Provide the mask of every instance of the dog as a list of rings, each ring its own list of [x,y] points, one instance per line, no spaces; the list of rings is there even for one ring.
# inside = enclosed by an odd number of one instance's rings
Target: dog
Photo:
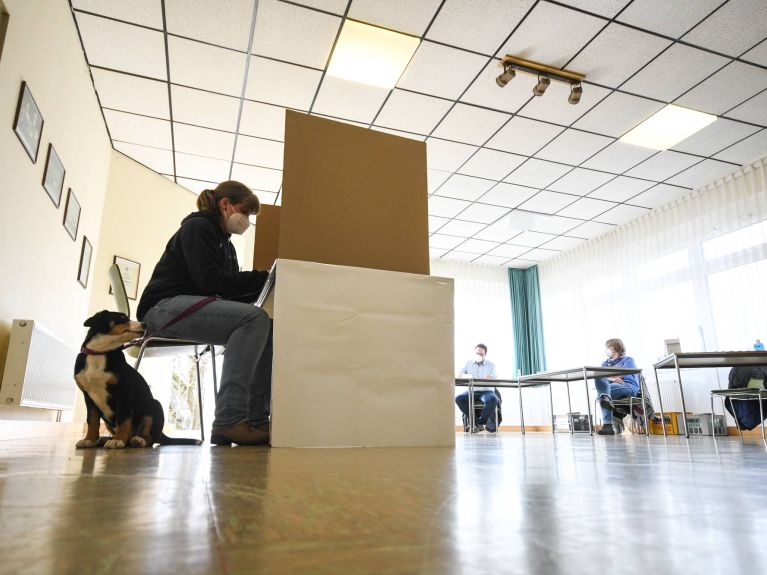
[[[85,437],[77,442],[76,448],[104,447],[110,449],[118,449],[127,447],[150,447],[157,443],[163,445],[200,445],[201,441],[192,439],[171,438],[163,434],[164,416],[162,405],[153,397],[147,381],[132,367],[127,363],[122,352],[123,345],[143,335],[146,328],[142,323],[130,320],[125,314],[103,310],[85,321],[84,326],[89,328],[74,367],[74,378],[84,397],[87,410],[87,432]],[[111,438],[99,438],[99,426],[102,419],[112,434]]]

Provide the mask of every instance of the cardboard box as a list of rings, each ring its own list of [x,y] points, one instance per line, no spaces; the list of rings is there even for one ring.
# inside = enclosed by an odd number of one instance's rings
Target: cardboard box
[[[572,429],[574,433],[589,433],[589,415],[576,412],[572,412],[574,413],[555,415],[554,423],[555,431],[560,432],[565,432],[570,433],[571,429]],[[593,419],[592,421],[592,429],[593,427]]]
[[[688,431],[690,436],[711,436],[711,428],[712,422],[710,413],[695,414],[688,415],[687,419],[688,425]],[[716,436],[723,436],[727,435],[726,421],[724,415],[714,415]],[[681,418],[681,413],[677,417],[678,421],[677,426],[680,430],[684,429],[684,424]]]
[[[267,205],[262,204],[261,211],[257,217],[256,221],[255,240],[253,256],[253,269],[269,271],[278,256],[279,235],[280,221],[280,206]]]
[[[680,429],[684,429],[683,424],[680,418],[682,414],[681,412],[664,412],[664,418],[667,435],[680,435]],[[650,433],[654,435],[663,435],[663,429],[661,426],[660,414],[656,413],[650,420]]]

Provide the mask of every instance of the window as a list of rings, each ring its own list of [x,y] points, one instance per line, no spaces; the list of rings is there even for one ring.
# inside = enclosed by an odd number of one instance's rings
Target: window
[[[2,0],[0,0],[0,60],[2,60],[2,53],[9,21],[9,14],[4,5]]]
[[[706,241],[702,244],[705,260],[710,261],[714,259],[765,244],[767,244],[767,220],[719,236]]]
[[[657,258],[636,266],[637,277],[641,280],[646,280],[655,279],[671,273],[685,269],[689,267],[688,251],[686,248],[658,258]]]

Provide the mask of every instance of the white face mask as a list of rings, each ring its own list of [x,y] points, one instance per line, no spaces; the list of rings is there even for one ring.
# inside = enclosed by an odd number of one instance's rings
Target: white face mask
[[[226,223],[226,228],[229,233],[241,235],[247,231],[249,224],[248,216],[239,212],[235,212],[228,219]]]
[[[475,357],[475,363],[480,364],[484,361],[484,357],[482,355],[478,354],[476,354]]]
[[[608,348],[605,348],[605,354],[607,358],[612,358],[613,354],[613,353],[612,349]]]

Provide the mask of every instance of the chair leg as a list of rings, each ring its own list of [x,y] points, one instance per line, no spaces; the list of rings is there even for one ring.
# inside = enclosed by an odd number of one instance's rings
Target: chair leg
[[[134,365],[134,369],[139,370],[139,367],[144,355],[146,347],[148,342],[146,341],[145,340],[143,344],[142,344],[137,357],[136,361]]]
[[[205,439],[203,408],[202,393],[202,384],[200,370],[200,360],[201,354],[198,353],[196,345],[194,358],[196,370],[198,397],[198,404],[200,424],[200,431],[201,439],[204,443]]]
[[[209,345],[210,352],[212,365],[212,369],[214,392],[214,405],[217,400],[218,389],[217,370],[215,352],[215,348],[213,345]]]

